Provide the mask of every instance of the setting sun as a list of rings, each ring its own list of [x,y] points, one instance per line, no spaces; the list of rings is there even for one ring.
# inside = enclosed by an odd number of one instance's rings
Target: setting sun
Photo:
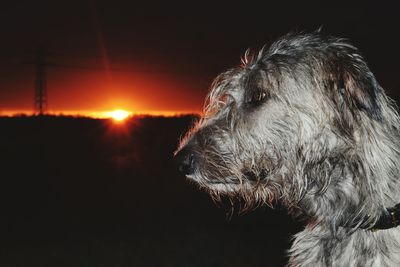
[[[109,116],[116,121],[120,122],[121,121],[125,120],[130,114],[130,112],[121,109],[117,109],[117,110],[112,111],[108,113]]]

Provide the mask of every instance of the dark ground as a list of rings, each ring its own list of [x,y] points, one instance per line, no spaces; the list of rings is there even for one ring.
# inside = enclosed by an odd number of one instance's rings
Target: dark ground
[[[290,236],[300,229],[300,225],[293,222],[283,210],[259,209],[253,212],[227,220],[223,209],[217,208],[206,194],[189,183],[176,171],[172,162],[172,155],[179,137],[191,123],[193,117],[169,118],[135,118],[125,124],[117,125],[111,121],[79,118],[53,117],[20,117],[16,118],[0,118],[0,266],[248,266],[282,266],[286,261],[285,252],[290,246]]]

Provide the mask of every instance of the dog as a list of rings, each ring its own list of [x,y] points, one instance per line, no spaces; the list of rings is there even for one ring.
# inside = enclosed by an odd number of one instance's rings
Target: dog
[[[400,232],[397,227],[400,219],[400,155],[399,117],[394,101],[387,96],[356,47],[344,39],[313,32],[287,35],[254,53],[247,51],[242,59],[242,64],[219,75],[215,80],[207,97],[202,117],[181,141],[175,156],[181,172],[218,200],[223,195],[233,199],[242,199],[245,210],[258,205],[273,205],[278,202],[285,206],[292,215],[306,217],[307,225],[303,231],[295,235],[290,254],[288,266],[400,266]]]

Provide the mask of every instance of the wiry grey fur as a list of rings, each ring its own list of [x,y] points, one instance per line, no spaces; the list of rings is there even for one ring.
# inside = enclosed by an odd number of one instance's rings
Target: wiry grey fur
[[[400,266],[400,232],[398,228],[373,232],[359,227],[373,224],[384,210],[400,202],[400,154],[399,117],[393,101],[385,94],[356,48],[343,39],[313,33],[287,35],[270,46],[254,54],[246,52],[241,65],[218,76],[214,82],[206,102],[203,117],[182,141],[178,151],[189,150],[193,157],[194,170],[188,176],[217,199],[221,194],[244,200],[246,209],[262,204],[272,205],[276,201],[283,203],[292,214],[305,216],[309,223],[303,231],[295,235],[290,254],[289,266]]]

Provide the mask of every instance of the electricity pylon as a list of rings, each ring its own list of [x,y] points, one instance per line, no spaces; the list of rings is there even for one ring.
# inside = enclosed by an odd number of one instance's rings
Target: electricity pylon
[[[36,67],[35,88],[34,108],[35,114],[44,115],[47,111],[47,85],[46,68],[48,63],[46,62],[47,56],[47,50],[43,47],[39,47],[36,52],[36,57],[34,63]]]

